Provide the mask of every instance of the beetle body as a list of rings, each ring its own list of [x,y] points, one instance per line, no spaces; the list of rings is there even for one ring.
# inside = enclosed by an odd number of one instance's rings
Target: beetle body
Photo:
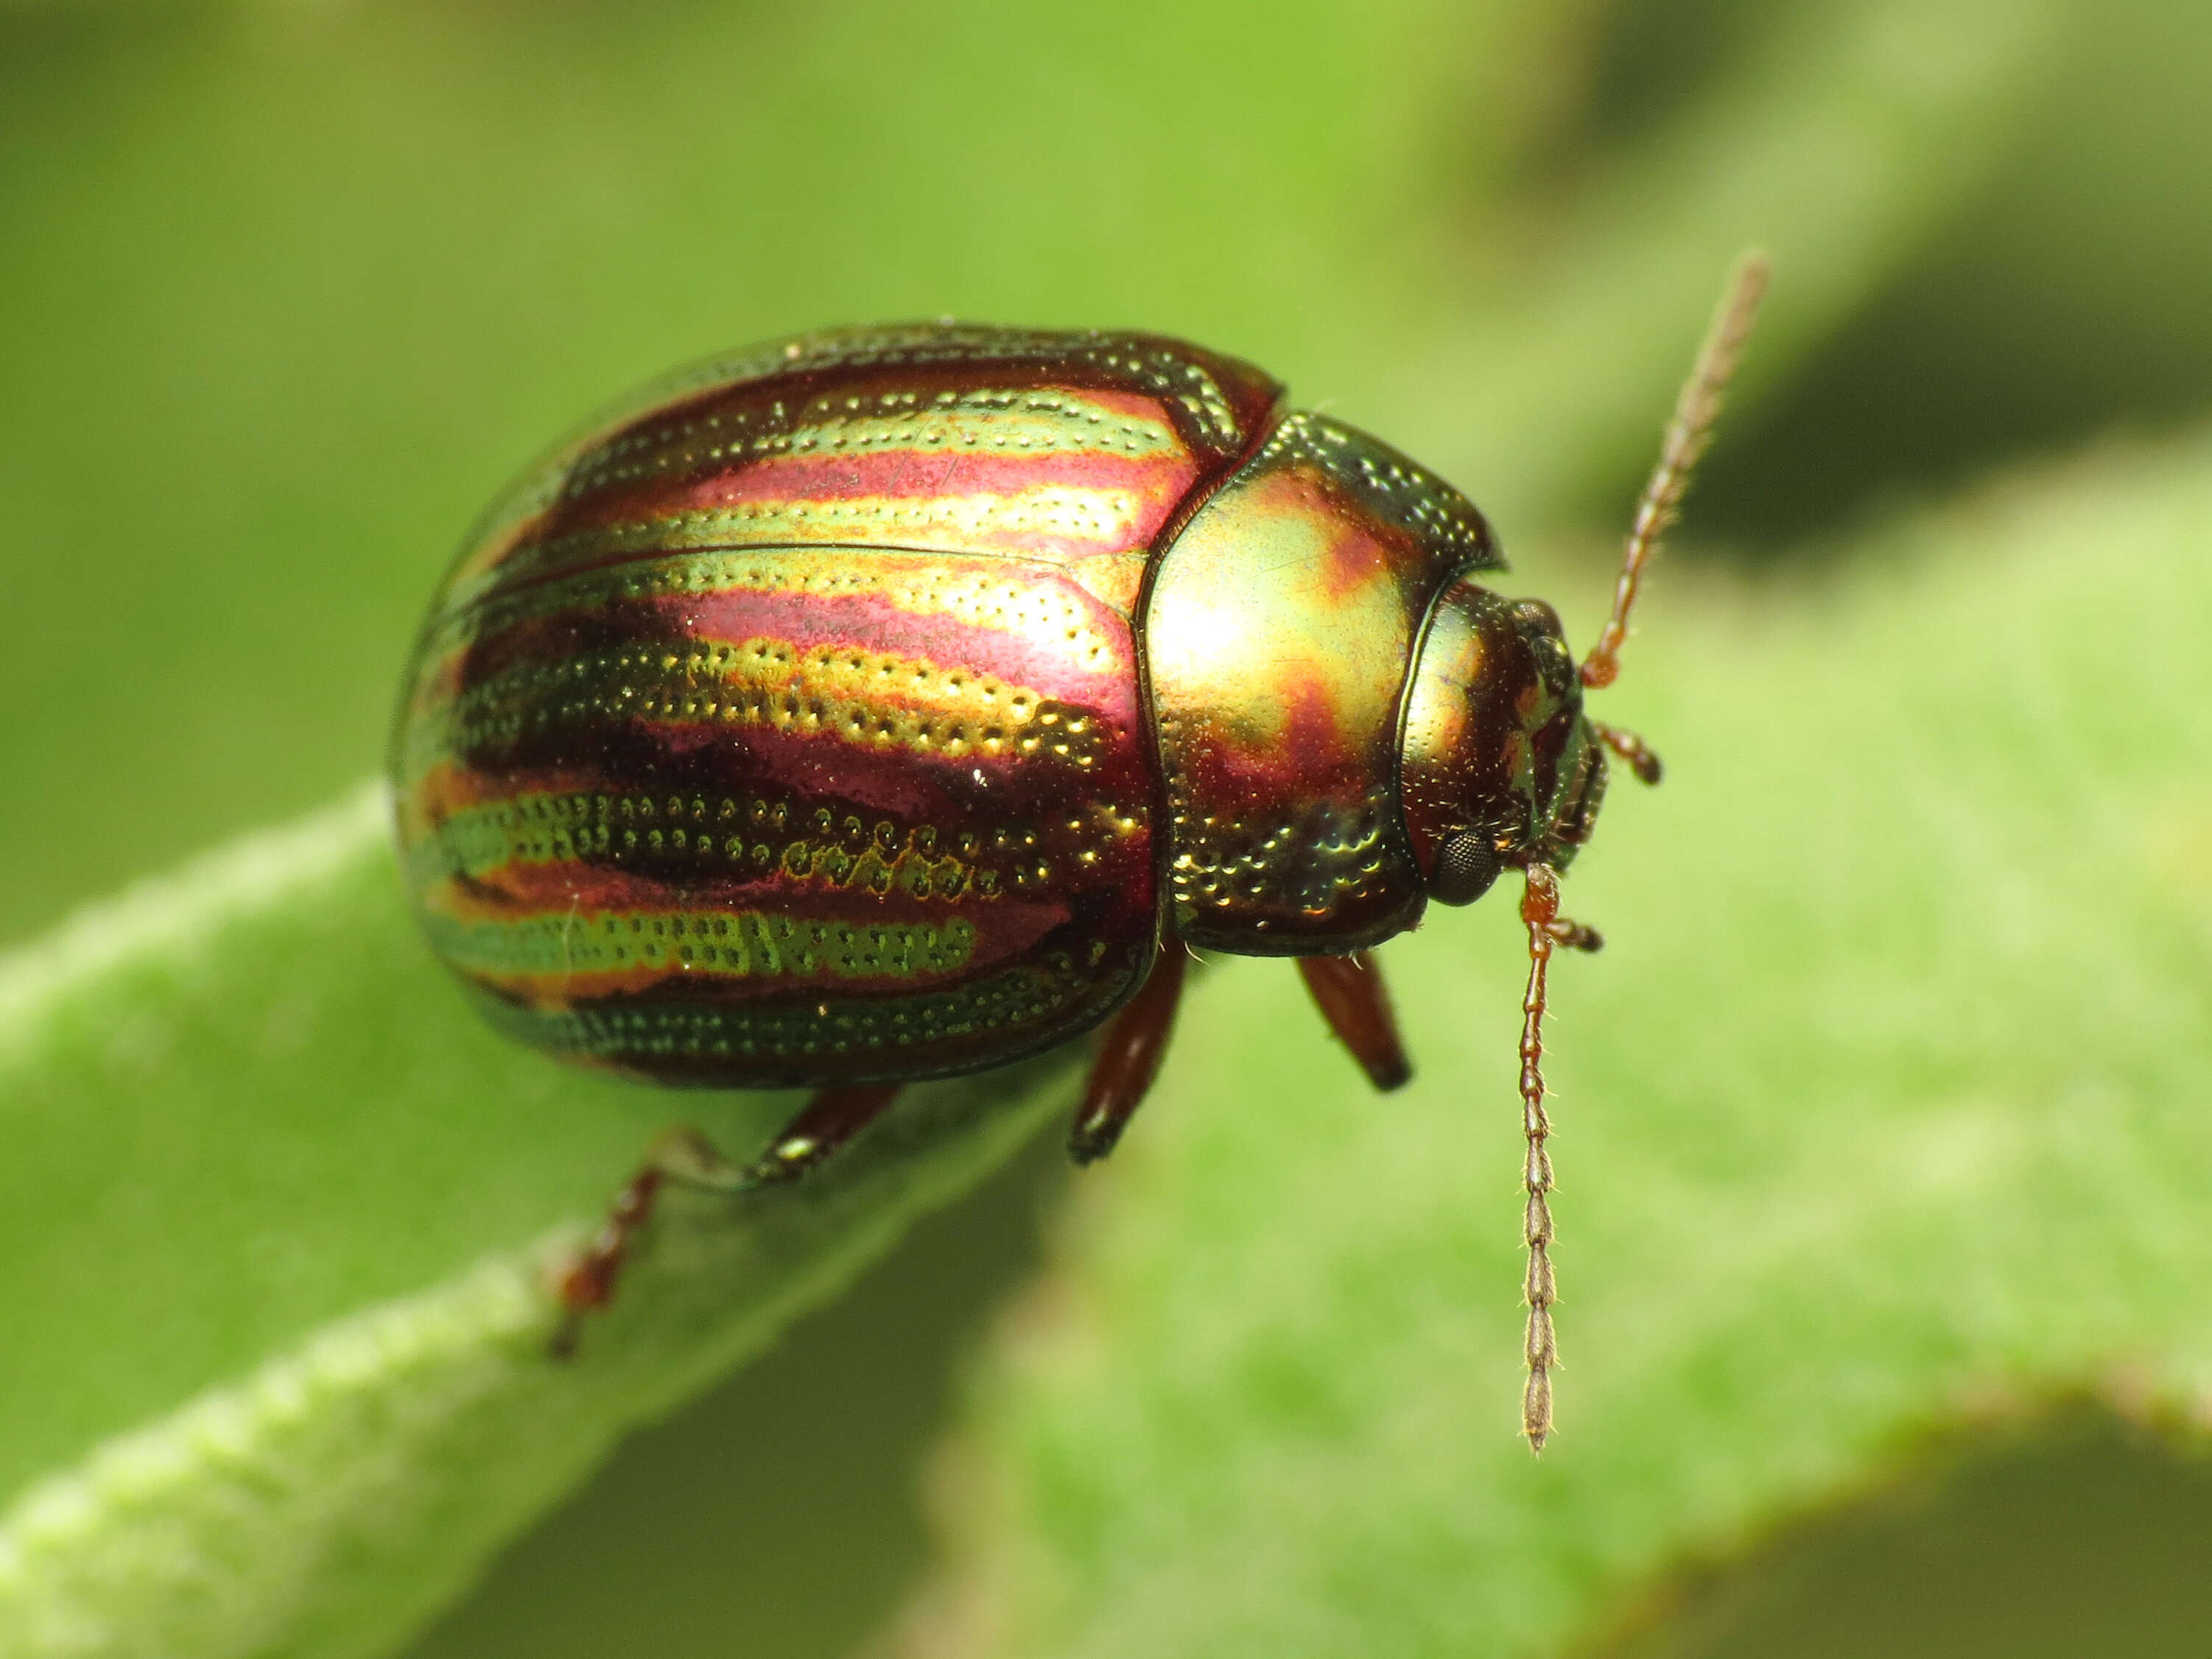
[[[663,1138],[562,1282],[572,1318],[607,1301],[631,1240],[670,1176],[744,1188],[794,1178],[866,1128],[907,1081],[1000,1066],[1109,1021],[1069,1143],[1081,1162],[1109,1151],[1152,1082],[1174,1021],[1187,947],[1295,958],[1321,1012],[1378,1088],[1410,1075],[1369,946],[1417,924],[1429,899],[1466,904],[1516,867],[1531,961],[1520,1049],[1529,1316],[1522,1428],[1537,1449],[1551,1430],[1552,1241],[1541,1027],[1553,949],[1598,947],[1597,934],[1559,915],[1557,876],[1590,835],[1613,750],[1651,782],[1658,763],[1638,739],[1586,718],[1582,690],[1611,683],[1643,567],[1677,505],[1765,280],[1748,259],[1714,324],[1638,509],[1610,622],[1578,670],[1550,606],[1504,597],[1472,579],[1504,567],[1488,525],[1463,495],[1393,449],[1322,415],[1287,411],[1282,386],[1250,365],[1160,336],[927,325],[803,335],[704,365],[649,388],[555,453],[493,506],[441,586],[406,675],[392,755],[398,840],[409,892],[429,939],[498,1027],[558,1056],[664,1084],[819,1090],[757,1162],[734,1166],[689,1131]]]
[[[1282,388],[1251,366],[1160,337],[935,326],[810,336],[744,353],[653,390],[535,470],[489,514],[446,581],[416,652],[394,747],[402,855],[428,935],[499,1026],[546,1050],[662,1082],[744,1087],[903,1080],[1000,1066],[1094,1026],[1136,993],[1164,940],[1260,955],[1346,954],[1413,925],[1442,840],[1477,822],[1509,861],[1556,823],[1561,779],[1603,771],[1555,619],[1462,580],[1502,564],[1481,514],[1443,480],[1349,427],[1283,408]]]

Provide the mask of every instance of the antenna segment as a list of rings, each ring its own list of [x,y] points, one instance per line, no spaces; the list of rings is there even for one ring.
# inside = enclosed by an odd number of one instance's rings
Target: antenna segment
[[[1645,568],[1666,531],[1674,523],[1692,472],[1705,447],[1771,276],[1771,264],[1764,252],[1750,252],[1739,258],[1666,430],[1660,459],[1643,493],[1627,539],[1623,569],[1618,580],[1611,616],[1581,666],[1580,677],[1586,688],[1597,689],[1610,685],[1619,675],[1619,653],[1627,636],[1627,625]]]

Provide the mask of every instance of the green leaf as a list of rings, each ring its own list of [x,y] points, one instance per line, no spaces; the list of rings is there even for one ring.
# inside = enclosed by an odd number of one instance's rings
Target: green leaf
[[[389,864],[381,792],[371,789],[301,825],[254,837],[74,921],[0,966],[0,1195],[17,1241],[0,1262],[11,1353],[0,1372],[0,1486],[48,1469],[0,1516],[0,1651],[57,1656],[381,1652],[466,1583],[496,1545],[583,1475],[623,1430],[694,1392],[890,1244],[911,1219],[973,1184],[1058,1104],[1068,1055],[966,1082],[921,1088],[883,1127],[801,1188],[732,1198],[673,1193],[648,1254],[572,1363],[550,1358],[556,1268],[671,1107],[668,1096],[562,1074],[477,1029],[414,935]],[[758,1142],[794,1097],[698,1096],[700,1119],[739,1150]]]
[[[1513,0],[1468,9],[1404,0],[1360,18],[1310,0],[1277,15],[1155,0],[1119,10],[1111,51],[1085,9],[1002,22],[867,0],[846,8],[19,8],[0,18],[1,293],[18,317],[0,387],[0,483],[15,559],[0,693],[29,715],[13,731],[0,929],[20,931],[103,883],[327,791],[372,765],[398,656],[439,554],[501,471],[586,405],[662,362],[829,318],[936,313],[1163,326],[1249,353],[1473,483],[1515,536],[1641,460],[1721,266],[1742,239],[1776,242],[1784,283],[1755,372],[1778,382],[1883,282],[2021,119],[2018,91],[2042,46],[2040,7],[1808,7],[1528,224],[1510,186],[1530,108],[1573,99],[1581,14]],[[678,1401],[1001,1155],[1060,1096],[1052,1072],[932,1092],[790,1213],[678,1200],[650,1267],[576,1368],[543,1366],[544,1270],[667,1115],[666,1097],[561,1076],[477,1031],[402,920],[368,797],[90,913],[0,969],[0,1200],[14,1224],[0,1277],[0,1650],[33,1628],[61,1652],[375,1651],[453,1595],[495,1545],[578,1480],[622,1429]],[[764,1136],[788,1101],[702,1099],[697,1112],[732,1147]],[[1452,235],[1469,217],[1503,275],[1467,295]],[[1472,121],[1487,153],[1463,168],[1441,152]],[[1790,159],[1808,155],[1838,188],[1808,192]],[[1388,392],[1397,359],[1425,366],[1401,398]]]
[[[1523,954],[1510,898],[1443,917],[1383,954],[1422,1071],[1405,1094],[1375,1099],[1315,1027],[1279,964],[1234,964],[1195,997],[1159,1094],[1069,1231],[1054,1279],[1010,1329],[978,1408],[955,1511],[964,1569],[931,1603],[942,1650],[1015,1655],[1395,1656],[1551,1653],[1593,1632],[1672,1562],[1728,1552],[1923,1453],[1928,1429],[2092,1392],[2148,1420],[2212,1429],[2212,441],[2154,455],[2111,454],[1880,536],[1835,580],[1741,592],[1670,568],[1604,713],[1646,732],[1669,762],[1662,789],[1617,783],[1596,842],[1565,884],[1571,914],[1604,928],[1607,951],[1556,966],[1550,1040],[1559,1179],[1559,1435],[1538,1461],[1518,1441],[1520,1150],[1513,1054]]]

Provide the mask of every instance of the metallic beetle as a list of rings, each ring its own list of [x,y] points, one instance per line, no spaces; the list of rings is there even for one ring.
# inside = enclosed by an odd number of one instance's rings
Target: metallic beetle
[[[887,1106],[899,1083],[1000,1066],[1113,1020],[1073,1137],[1079,1159],[1109,1150],[1151,1081],[1169,1032],[1188,947],[1299,959],[1322,1010],[1381,1087],[1408,1074],[1367,948],[1418,923],[1428,899],[1470,902],[1508,866],[1530,872],[1532,949],[1596,943],[1542,897],[1589,836],[1606,785],[1607,743],[1641,763],[1641,746],[1592,722],[1555,612],[1478,584],[1504,564],[1485,519],[1458,490],[1390,447],[1324,415],[1287,410],[1283,387],[1249,364],[1159,336],[924,325],[810,334],[708,362],[651,387],[538,466],[489,510],[441,587],[407,672],[392,754],[399,844],[409,893],[430,940],[495,1026],[553,1054],[665,1084],[823,1090],[742,1181],[787,1178],[823,1158]],[[696,1143],[655,1156],[568,1286],[574,1307],[601,1302],[660,1176],[717,1167]],[[1535,1370],[1549,1355],[1540,1077],[1529,1097]]]

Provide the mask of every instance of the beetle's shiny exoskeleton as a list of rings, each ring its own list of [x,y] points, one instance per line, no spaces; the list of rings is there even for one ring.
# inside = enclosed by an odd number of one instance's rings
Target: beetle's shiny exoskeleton
[[[565,1287],[572,1309],[600,1304],[665,1176],[753,1184],[800,1174],[866,1127],[908,1081],[1001,1066],[1111,1020],[1071,1142],[1080,1161],[1109,1151],[1151,1083],[1171,1026],[1188,946],[1297,958],[1322,1013],[1381,1088],[1409,1075],[1369,947],[1418,923],[1427,900],[1470,903],[1508,867],[1522,871],[1532,968],[1521,1058],[1528,1137],[1528,1437],[1548,1433],[1553,1292],[1540,1031],[1550,951],[1599,941],[1557,914],[1557,878],[1590,835],[1613,750],[1655,779],[1648,750],[1584,714],[1583,689],[1610,682],[1641,568],[1680,493],[1765,279],[1747,261],[1692,375],[1636,525],[1612,623],[1578,671],[1552,608],[1480,585],[1504,565],[1488,524],[1464,495],[1401,453],[1325,416],[1286,410],[1282,386],[1249,364],[1158,336],[925,325],[810,334],[704,365],[649,389],[527,475],[483,520],[441,589],[408,672],[392,751],[399,839],[409,890],[431,941],[499,1028],[553,1054],[661,1083],[823,1091],[756,1164],[738,1170],[682,1133],[659,1146]]]

